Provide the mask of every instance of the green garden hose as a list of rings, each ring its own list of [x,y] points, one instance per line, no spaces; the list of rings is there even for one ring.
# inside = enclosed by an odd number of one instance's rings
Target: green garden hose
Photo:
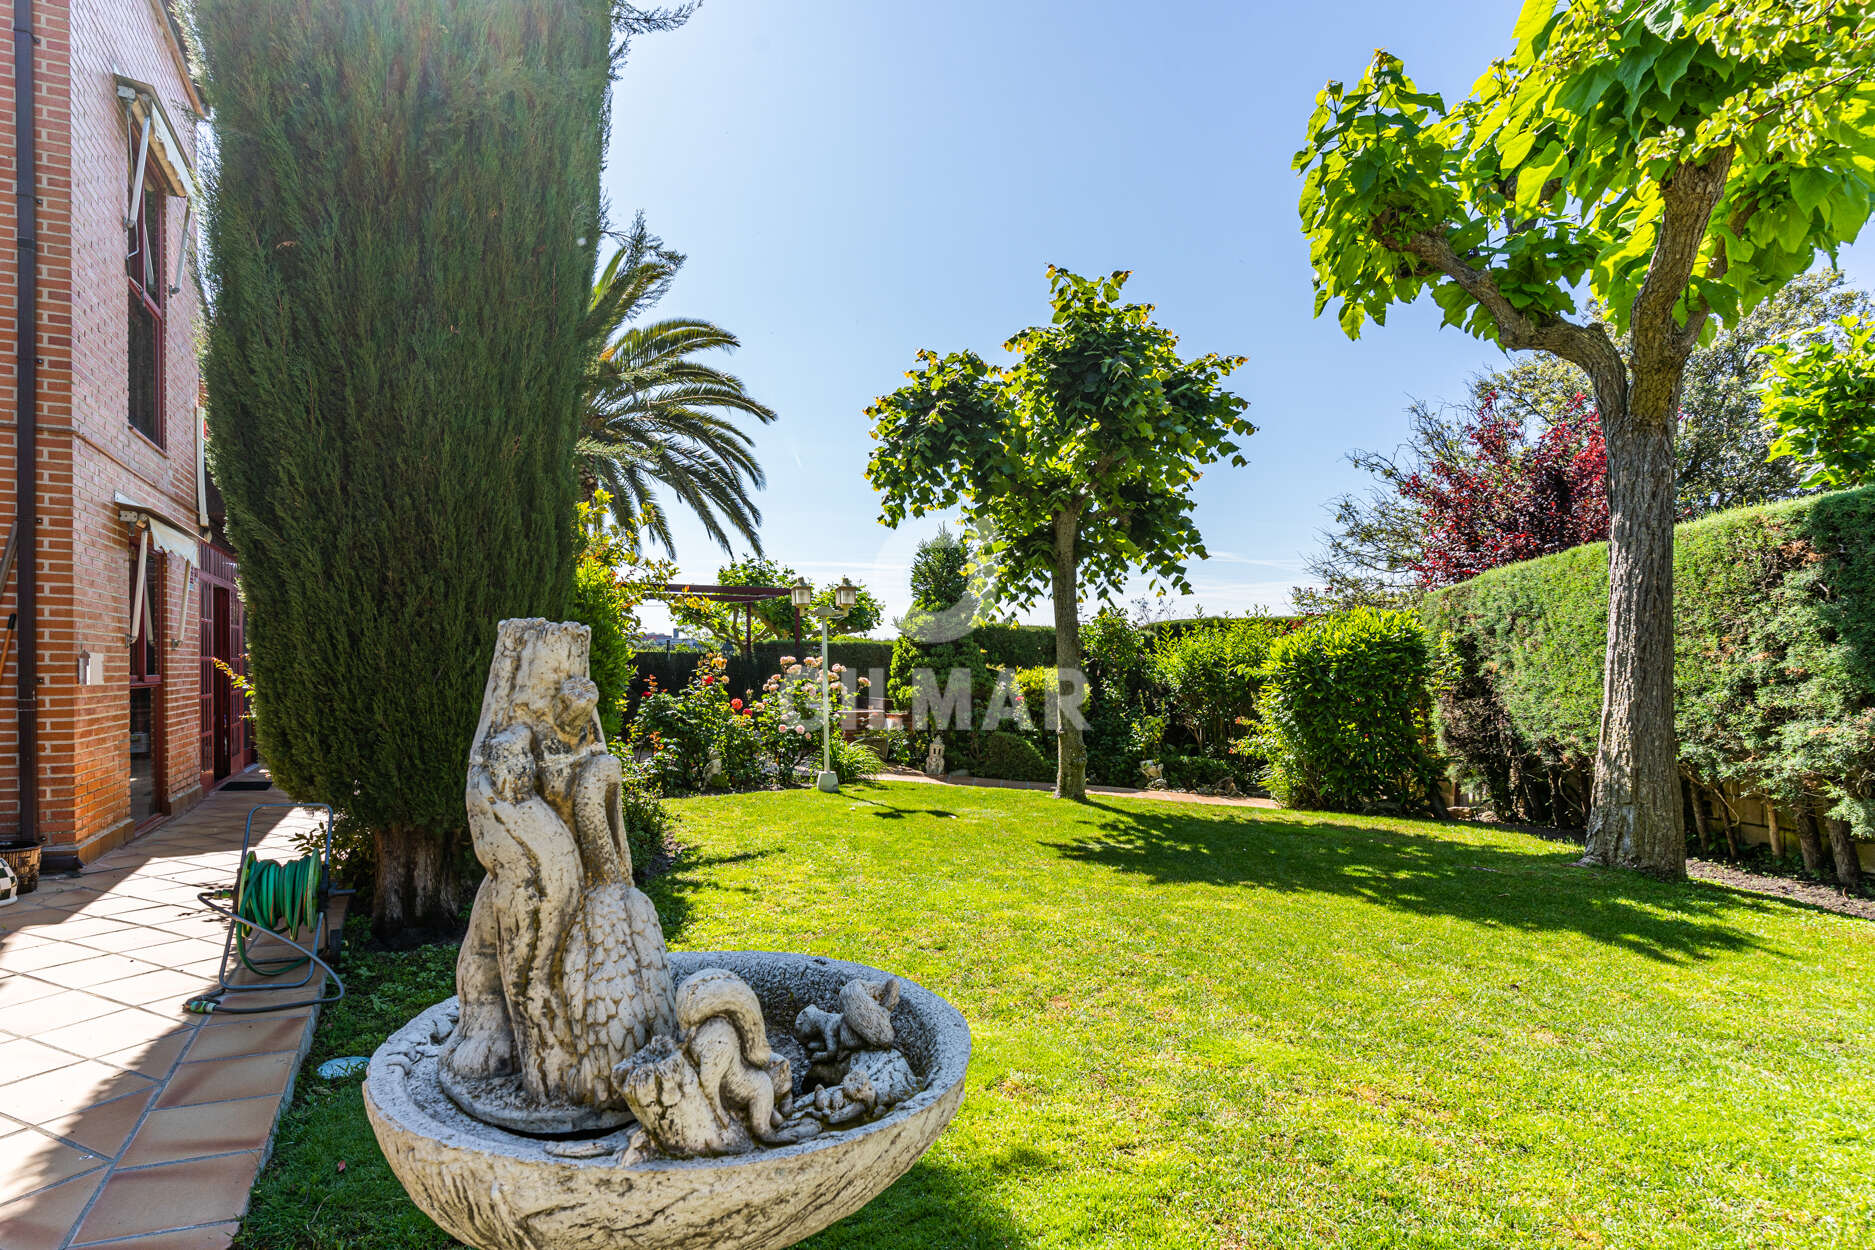
[[[233,889],[205,893],[197,897],[206,905],[229,919],[233,925],[233,945],[242,966],[260,978],[275,978],[316,963],[328,975],[329,983],[316,998],[251,1007],[235,1006],[222,1001],[227,991],[259,987],[230,986],[224,978],[216,990],[189,1000],[185,1008],[200,1015],[218,1012],[246,1014],[337,1002],[346,991],[335,970],[313,950],[295,941],[291,935],[308,930],[318,933],[327,895],[323,860],[314,852],[285,863],[261,859],[251,850],[244,856]],[[249,949],[250,938],[264,935],[301,953],[272,959],[256,958]]]
[[[286,863],[261,859],[251,850],[243,860],[233,893],[233,908],[237,916],[250,923],[236,926],[235,941],[242,965],[258,975],[272,977],[306,966],[312,957],[304,955],[257,961],[248,953],[249,926],[273,934],[288,934],[316,925],[320,913],[319,900],[322,867],[317,855],[310,854]]]

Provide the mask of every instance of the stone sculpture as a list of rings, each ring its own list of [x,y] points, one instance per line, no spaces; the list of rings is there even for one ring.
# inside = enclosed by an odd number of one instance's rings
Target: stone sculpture
[[[444,1087],[471,1115],[507,1127],[536,1132],[572,1131],[625,1123],[632,1115],[612,1072],[622,1060],[674,1027],[671,981],[662,934],[652,902],[634,887],[621,809],[621,764],[605,748],[597,713],[597,689],[586,674],[590,633],[583,625],[512,619],[502,622],[471,752],[467,801],[474,850],[488,873],[478,892],[458,963],[460,1023],[439,1061]]]
[[[622,767],[604,746],[587,668],[590,633],[580,624],[503,620],[469,759],[467,805],[474,850],[488,873],[477,895],[457,966],[458,996],[421,1014],[381,1046],[366,1073],[365,1106],[387,1160],[416,1203],[450,1233],[480,1250],[777,1250],[856,1210],[910,1166],[948,1122],[962,1096],[969,1032],[958,1012],[926,990],[875,970],[803,955],[736,952],[668,954],[653,904],[634,887],[621,806]],[[771,1035],[768,1020],[794,1021],[794,1030]]]
[[[810,1063],[820,1064],[836,1060],[861,1048],[893,1046],[895,1039],[890,1013],[900,997],[897,977],[882,982],[853,981],[844,986],[840,995],[841,1013],[835,1014],[810,1004],[799,1013],[795,1022],[795,1033],[804,1044]]]
[[[743,1153],[759,1142],[772,1141],[792,1101],[793,1083],[789,1061],[770,1052],[760,1005],[751,987],[723,969],[706,969],[687,978],[676,992],[677,1037],[660,1036],[619,1067],[620,1085],[648,1140],[659,1152],[673,1157],[714,1156]]]
[[[803,1109],[803,1115],[830,1127],[885,1113],[918,1091],[918,1079],[901,1053],[895,1050],[874,1049],[855,1052],[835,1063],[815,1066],[813,1079],[817,1085]],[[782,1136],[791,1131],[784,1123]]]

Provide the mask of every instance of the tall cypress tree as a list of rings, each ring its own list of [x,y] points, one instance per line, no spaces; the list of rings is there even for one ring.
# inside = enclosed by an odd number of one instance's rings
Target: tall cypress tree
[[[580,335],[600,227],[599,181],[611,39],[608,0],[196,0],[220,165],[207,222],[214,305],[205,367],[213,464],[239,560],[260,749],[282,788],[299,798],[329,802],[372,838],[376,852],[374,923],[380,933],[449,922],[463,899],[464,764],[499,618],[562,613],[572,578],[576,478],[571,470],[586,348]]]

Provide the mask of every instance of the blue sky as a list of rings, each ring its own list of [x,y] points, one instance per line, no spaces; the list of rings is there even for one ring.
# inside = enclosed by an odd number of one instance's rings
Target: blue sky
[[[1458,96],[1506,48],[1516,5],[1509,0],[1451,0],[1435,7],[1351,0],[1309,5],[959,0],[917,5],[892,0],[709,0],[683,30],[638,39],[616,90],[606,192],[616,222],[643,208],[652,229],[690,258],[661,312],[709,317],[743,340],[728,364],[781,417],[757,436],[769,483],[761,498],[767,552],[820,582],[851,574],[898,611],[906,605],[906,563],[935,520],[885,530],[863,472],[870,444],[864,406],[899,383],[919,347],[997,355],[1010,332],[1044,318],[1048,263],[1090,273],[1132,269],[1129,296],[1152,303],[1189,352],[1244,353],[1251,359],[1231,380],[1260,430],[1247,444],[1248,468],[1213,467],[1196,489],[1197,517],[1212,559],[1191,569],[1197,602],[1212,612],[1285,607],[1335,496],[1365,483],[1344,461],[1349,448],[1397,445],[1409,400],[1459,398],[1469,375],[1503,361],[1496,349],[1438,325],[1429,300],[1349,343],[1330,317],[1317,321],[1290,160],[1322,83],[1357,76],[1376,46],[1399,53],[1423,86]],[[710,581],[722,556],[692,522],[676,517],[682,576]],[[1852,279],[1875,284],[1868,243],[1843,255]]]

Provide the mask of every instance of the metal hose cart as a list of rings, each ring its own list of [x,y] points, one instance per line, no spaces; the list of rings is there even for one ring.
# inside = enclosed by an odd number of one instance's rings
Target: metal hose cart
[[[354,892],[332,888],[330,876],[334,816],[328,804],[258,804],[247,817],[235,883],[231,888],[205,891],[197,896],[202,903],[229,921],[215,989],[187,1001],[184,1009],[199,1014],[255,1014],[337,1003],[345,996],[345,986],[328,959],[336,957],[337,937],[327,925],[327,907],[333,897]],[[285,863],[260,859],[252,848],[254,815],[269,808],[310,808],[324,810],[321,848]],[[315,994],[297,1000],[254,1005],[227,1001],[227,996],[307,987],[322,969],[328,980]],[[262,956],[258,949],[274,941],[298,953]],[[255,979],[241,984],[229,980],[244,968]],[[305,969],[298,981],[278,980]],[[295,935],[307,936],[309,944],[302,944]]]

